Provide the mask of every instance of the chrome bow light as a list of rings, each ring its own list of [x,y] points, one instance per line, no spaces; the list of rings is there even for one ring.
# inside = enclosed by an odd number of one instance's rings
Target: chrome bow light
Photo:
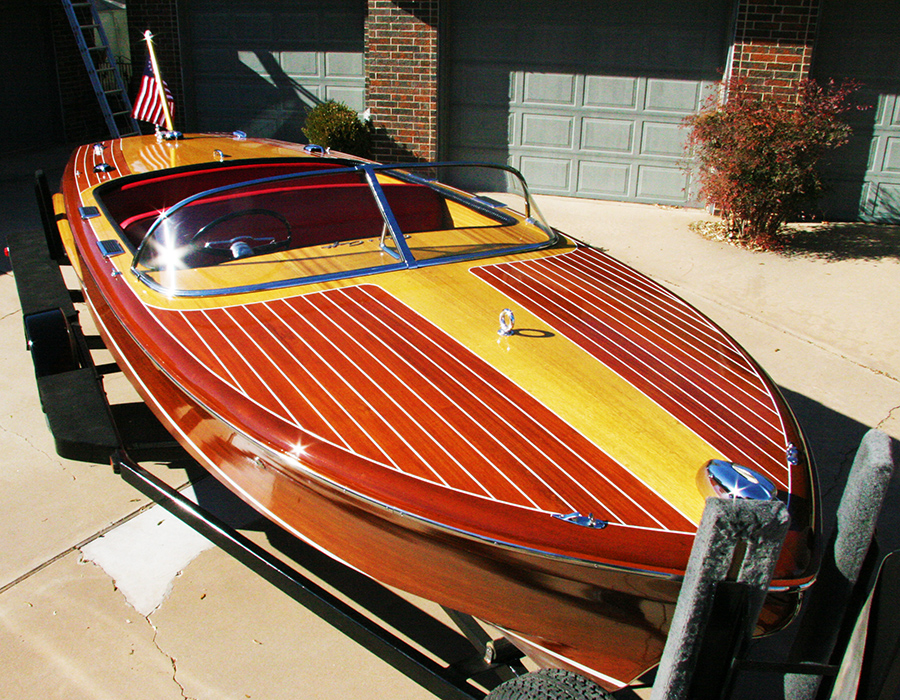
[[[708,462],[699,472],[697,478],[698,487],[704,495],[735,499],[774,500],[777,495],[777,488],[769,479],[754,470],[723,460],[716,459]]]

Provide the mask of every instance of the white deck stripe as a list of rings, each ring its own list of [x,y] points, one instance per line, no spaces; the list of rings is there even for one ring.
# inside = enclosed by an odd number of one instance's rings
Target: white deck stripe
[[[461,411],[471,423],[470,427],[480,431],[496,444],[501,449],[528,471],[567,507],[572,508],[568,501],[540,476],[507,445],[482,427],[461,403],[442,390],[426,375],[415,368],[404,355],[378,338],[378,341],[385,350],[393,354],[393,361],[404,364],[435,390]],[[533,504],[535,508],[540,507],[509,476],[467,438],[459,432],[458,428],[444,418],[429,406],[428,408],[436,418],[442,422],[475,452],[501,477]],[[398,337],[397,341],[403,341],[411,352],[417,354],[426,361],[435,365],[440,372],[459,385],[473,398],[489,409],[490,408],[466,386],[458,382],[454,376],[438,365],[418,348]],[[602,505],[608,512],[613,513],[612,509],[606,506],[603,501],[579,483],[566,474],[569,479],[580,488],[591,498]],[[380,324],[390,331],[390,327],[355,300],[351,300],[365,313],[371,316],[372,320]],[[364,330],[367,328],[353,317],[348,317],[353,320]],[[502,415],[493,414],[502,420]],[[548,458],[548,463],[554,463]],[[423,404],[428,405],[423,399]]]
[[[358,430],[382,456],[384,466],[399,472],[403,472],[399,465],[382,448],[377,441],[352,413],[347,410],[343,402],[330,391],[318,378],[314,373],[310,372],[298,361],[298,366],[301,366],[303,370],[329,398],[333,407],[338,409]],[[291,308],[283,299],[275,302],[265,302],[265,304],[282,324],[320,359],[327,365],[327,361],[315,352],[291,324],[287,323],[283,316],[270,307],[274,304],[282,304]],[[329,420],[328,424],[333,431],[340,432]]]
[[[750,391],[763,389],[763,394],[768,398],[765,387],[753,382],[746,376],[736,373],[735,367],[739,366],[755,380],[759,380],[757,372],[745,359],[742,354],[734,355],[734,343],[714,326],[706,326],[701,337],[692,332],[686,332],[697,314],[685,313],[691,309],[688,307],[680,310],[679,320],[683,320],[686,324],[680,327],[685,344],[707,357],[722,369],[722,373],[716,373],[750,398],[771,409]],[[665,316],[661,309],[642,302],[638,295],[619,285],[611,284],[607,278],[582,274],[577,261],[555,260],[547,262],[565,269],[573,269],[573,274],[581,274],[582,280],[610,289],[606,294],[620,306],[628,309],[635,315],[644,315],[649,323],[668,331],[666,323],[673,327],[673,315]],[[727,347],[730,353],[717,349],[719,345]],[[733,378],[726,377],[724,373],[731,374]],[[738,381],[748,386],[738,386]],[[677,330],[673,329],[667,332],[673,333]]]
[[[448,372],[429,355],[413,344],[399,336],[396,340],[404,342],[410,352],[415,353],[442,373],[472,399],[479,403],[512,431],[522,433],[522,426],[514,426],[500,413],[494,410],[486,401],[476,394],[468,384],[464,383],[454,375]],[[559,498],[561,502],[572,508],[563,497],[558,494],[538,475],[501,440],[481,427],[476,419],[469,414],[462,405],[436,386],[425,375],[421,374],[424,379],[462,411],[475,427],[486,435],[502,449],[509,454]],[[588,496],[603,507],[612,517],[620,522],[625,522],[622,518],[598,496],[593,493],[564,470],[556,461],[532,443],[531,448],[543,456],[549,464],[557,468],[562,475],[578,487]],[[485,458],[486,462],[505,479],[514,485],[516,489],[521,491],[518,485],[514,484],[503,470],[496,467],[489,459]],[[412,367],[403,355],[395,349],[392,349],[399,361],[403,362]],[[392,316],[399,322],[410,327],[414,331],[419,332],[399,315]],[[635,501],[629,497],[633,502],[662,527],[662,524]],[[375,320],[379,320],[371,310],[358,305]],[[624,493],[604,475],[600,474],[607,482],[621,493]],[[587,465],[593,468],[588,462],[575,453],[569,453]],[[506,401],[505,397],[499,396],[509,407],[518,410],[514,405]],[[473,378],[480,384],[484,384],[483,380],[472,373]],[[369,295],[373,302],[380,304],[380,301]],[[391,313],[391,310],[381,305],[386,313]],[[569,450],[568,446],[560,443],[563,448]],[[438,351],[444,352],[439,346],[435,345]],[[546,434],[555,439],[557,438],[548,432]]]
[[[666,308],[670,310],[669,316],[678,315],[688,322],[688,336],[698,339],[697,333],[706,338],[710,331],[718,338],[721,355],[728,361],[732,362],[755,374],[755,368],[742,353],[733,357],[734,342],[709,320],[684,301],[665,288],[615,260],[595,253],[589,254],[583,251],[578,253],[559,257],[565,258],[567,264],[586,268],[588,275],[613,282],[627,297],[640,297],[660,303],[659,314],[666,319]]]
[[[161,316],[162,312],[158,309],[147,306],[147,310],[166,334],[187,353],[191,356],[214,376],[234,390],[246,395],[246,393],[225,363],[217,359],[222,371],[217,371],[203,361],[192,351],[187,343],[173,332],[168,323],[164,322]],[[210,355],[217,356],[209,345],[206,339],[197,329],[195,325],[188,319],[185,311],[168,312],[164,314],[176,313],[181,320],[181,326],[193,335],[208,350]],[[191,313],[205,313],[202,309]],[[224,377],[222,372],[226,373],[228,378]]]
[[[381,423],[403,443],[422,465],[432,471],[442,484],[449,486],[445,479],[433,469],[430,465],[409,442],[405,437],[394,428],[390,421],[384,420],[376,409],[354,386],[338,373],[333,373],[343,384],[348,389],[379,418]],[[329,363],[299,332],[284,320],[284,325],[289,328],[300,341],[328,367]],[[296,309],[285,303],[298,319],[314,332],[317,332]],[[385,457],[401,471],[405,471],[396,462],[394,458],[379,446]],[[377,445],[379,443],[368,432],[364,430],[365,435]],[[332,342],[322,336],[334,349],[343,354]],[[354,418],[353,422],[360,425]]]
[[[332,434],[328,439],[334,443],[341,443],[347,449],[351,448],[340,431],[332,425],[330,421],[321,413],[315,403],[309,399],[296,382],[287,374],[279,363],[271,359],[268,352],[263,352],[274,368],[294,390],[300,398],[321,420],[330,430]],[[260,320],[257,315],[244,308],[262,331],[268,334],[278,344],[284,347],[280,340],[272,332],[265,323]],[[306,429],[308,426],[298,418],[296,409],[288,409],[297,426]],[[313,375],[299,362],[294,362],[291,367],[298,369],[316,382]],[[254,340],[259,350],[264,349]],[[293,353],[284,348],[287,353],[293,357]]]

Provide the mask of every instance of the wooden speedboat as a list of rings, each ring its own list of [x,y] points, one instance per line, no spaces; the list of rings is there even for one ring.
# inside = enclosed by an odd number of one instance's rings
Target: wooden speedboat
[[[787,622],[813,576],[817,510],[812,468],[790,411],[763,372],[724,332],[682,300],[609,256],[548,228],[513,169],[452,165],[386,167],[304,146],[219,135],[191,135],[175,142],[140,136],[81,147],[72,157],[54,202],[64,244],[104,340],[147,404],[199,462],[259,511],[311,544],[380,581],[491,622],[541,665],[569,668],[614,689],[657,663],[706,496],[778,498],[787,502],[793,522],[759,628],[773,631]]]

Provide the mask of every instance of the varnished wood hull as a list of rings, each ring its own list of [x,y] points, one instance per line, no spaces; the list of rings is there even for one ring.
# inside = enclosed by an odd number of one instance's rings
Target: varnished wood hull
[[[551,411],[557,398],[547,381],[565,378],[567,368],[549,367],[535,388],[523,387],[518,359],[506,360],[513,380],[489,361],[498,341],[457,340],[446,331],[457,323],[434,312],[420,285],[442,283],[440,270],[421,275],[415,282],[374,279],[207,305],[148,303],[93,244],[91,228],[72,213],[85,203],[85,187],[70,164],[60,208],[68,212],[67,245],[106,344],[152,410],[194,457],[245,500],[299,537],[380,581],[497,624],[542,663],[573,668],[613,687],[628,682],[658,662],[692,541],[699,497],[661,497],[659,483],[629,465],[630,444],[600,448],[574,418]],[[624,300],[584,294],[585,281],[619,276],[619,296],[628,297],[639,287],[677,320],[687,306],[597,251],[569,245],[524,259],[473,264],[446,290],[487,283],[490,295],[517,304],[537,338],[557,343],[554,357],[572,357],[575,377],[600,365],[601,378],[609,375],[610,405],[662,406],[657,422],[667,439],[648,440],[648,453],[676,461],[696,444],[719,443],[765,467],[788,495],[797,521],[775,583],[791,593],[768,606],[760,627],[774,630],[789,619],[800,589],[813,579],[809,554],[815,529],[813,484],[807,464],[788,469],[761,444],[801,440],[780,398],[745,355],[728,346],[729,360],[718,365],[719,382],[670,321],[648,348]],[[603,529],[578,527],[553,516],[573,509],[607,521]],[[578,310],[592,305],[617,308],[618,318],[606,317],[602,328]],[[745,410],[734,391],[765,407]],[[688,448],[671,441],[671,455],[666,440],[689,432]],[[724,334],[709,325],[709,337],[725,346]],[[714,410],[696,399],[713,396]],[[685,413],[676,425],[668,415]],[[625,354],[609,348],[634,346]]]

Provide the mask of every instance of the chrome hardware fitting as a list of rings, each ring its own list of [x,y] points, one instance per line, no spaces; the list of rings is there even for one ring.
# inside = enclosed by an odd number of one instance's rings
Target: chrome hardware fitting
[[[508,336],[513,334],[515,321],[514,314],[509,308],[505,308],[500,314],[499,320],[500,326],[498,332],[499,335],[504,336]]]
[[[313,144],[309,144],[305,146],[303,150],[307,153],[318,155],[325,155],[325,148],[319,145]]]
[[[114,167],[107,163],[103,162],[98,164],[93,167],[93,173],[106,173],[114,170]]]
[[[786,451],[786,460],[788,465],[792,467],[799,465],[800,461],[800,453],[798,448],[794,444],[788,443]]]
[[[215,158],[218,162],[223,162],[225,158],[225,156],[224,152],[218,149],[213,150],[213,154]]]
[[[98,157],[99,158],[103,156],[103,153],[106,147],[102,142],[99,142],[93,145],[93,153],[94,157]]]
[[[603,529],[607,527],[608,521],[596,518],[591,514],[586,515],[576,512],[566,514],[553,514],[553,517],[576,525],[597,529]]]
[[[243,131],[237,130],[231,133],[234,140],[244,140],[247,138],[247,134]]]
[[[771,500],[775,499],[777,495],[777,488],[769,479],[754,470],[723,460],[711,460],[699,472],[697,478],[698,486],[703,493],[721,498],[738,499]]]

